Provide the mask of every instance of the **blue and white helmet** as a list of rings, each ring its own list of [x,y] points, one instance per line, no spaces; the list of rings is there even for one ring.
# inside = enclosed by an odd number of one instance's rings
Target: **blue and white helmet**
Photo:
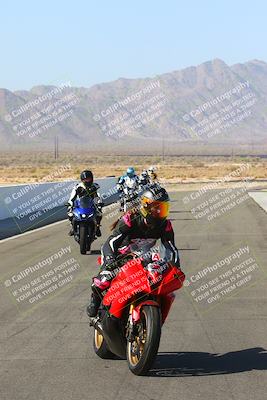
[[[133,167],[128,167],[126,173],[127,176],[131,178],[135,175],[135,171]]]

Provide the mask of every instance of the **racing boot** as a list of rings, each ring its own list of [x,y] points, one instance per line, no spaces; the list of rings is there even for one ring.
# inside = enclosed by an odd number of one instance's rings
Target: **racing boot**
[[[101,303],[102,295],[103,291],[104,291],[109,288],[113,275],[111,271],[103,270],[97,276],[93,278],[92,289],[91,300],[86,310],[87,311],[87,315],[92,318],[96,316],[100,305]]]
[[[91,300],[86,309],[87,315],[91,318],[96,317],[101,301],[100,296],[93,292],[92,292],[91,296]]]
[[[71,227],[69,232],[68,234],[69,236],[73,236],[74,235],[73,222],[73,214],[72,207],[69,206],[68,209],[68,213],[67,213],[69,221]]]
[[[101,237],[102,235],[100,228],[100,224],[97,224],[96,229],[96,235],[97,237]]]

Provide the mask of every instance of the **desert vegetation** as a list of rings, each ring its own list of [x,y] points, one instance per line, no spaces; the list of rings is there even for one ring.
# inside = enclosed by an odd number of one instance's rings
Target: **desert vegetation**
[[[86,169],[92,169],[97,177],[113,176],[118,176],[122,174],[129,165],[134,166],[139,173],[150,165],[155,165],[160,179],[166,182],[173,183],[177,182],[182,183],[187,183],[191,181],[211,180],[215,180],[227,175],[236,170],[242,165],[246,163],[248,167],[241,173],[241,177],[248,176],[256,180],[267,178],[267,159],[258,157],[247,157],[235,156],[231,157],[213,156],[168,156],[162,157],[158,156],[138,155],[115,155],[91,154],[87,152],[72,153],[66,152],[59,155],[57,160],[52,152],[4,152],[0,154],[0,184],[8,184],[23,183],[45,181],[54,181],[70,179],[77,179],[81,170]]]

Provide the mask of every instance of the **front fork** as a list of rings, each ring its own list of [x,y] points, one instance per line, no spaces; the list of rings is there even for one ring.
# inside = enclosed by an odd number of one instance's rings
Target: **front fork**
[[[131,303],[129,311],[129,315],[127,324],[126,329],[126,338],[129,342],[133,342],[135,339],[137,333],[138,333],[136,325],[134,325],[133,321],[133,317],[132,313],[134,309],[134,305],[132,304]]]
[[[78,237],[80,236],[79,231],[80,231],[80,227],[81,223],[83,223],[87,222],[89,226],[89,222],[92,222],[93,231],[93,235],[92,235],[94,238],[97,226],[97,221],[95,217],[93,220],[83,221],[77,221],[73,220],[72,225],[73,225],[74,233]]]
[[[158,307],[160,307],[159,303],[157,301],[153,300],[144,300],[144,301],[140,303],[136,306],[133,304],[130,305],[128,321],[126,328],[126,336],[127,340],[131,342],[135,341],[136,336],[140,336],[142,328],[141,324],[139,324],[139,322],[141,318],[141,308],[146,305]]]

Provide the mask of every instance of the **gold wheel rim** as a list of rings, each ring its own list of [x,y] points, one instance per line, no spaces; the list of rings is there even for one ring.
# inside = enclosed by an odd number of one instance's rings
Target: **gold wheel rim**
[[[128,350],[129,360],[132,365],[135,366],[137,365],[142,357],[143,354],[146,341],[146,326],[144,327],[144,326],[142,323],[143,331],[142,335],[143,337],[141,340],[140,337],[136,337],[135,341],[131,342],[128,342]],[[139,347],[138,356],[137,354],[133,354],[132,348],[134,345]],[[145,325],[147,322],[146,315],[144,314]]]
[[[96,329],[95,330],[95,344],[98,350],[100,348],[102,344],[104,339],[101,333]]]
[[[133,341],[135,342],[128,343],[128,350],[130,363],[134,366],[136,366],[139,362],[143,354],[144,347],[145,341],[139,341],[139,344],[137,341]],[[132,347],[134,344],[138,346],[139,346],[140,352],[139,350],[139,355],[135,354],[132,353]]]

